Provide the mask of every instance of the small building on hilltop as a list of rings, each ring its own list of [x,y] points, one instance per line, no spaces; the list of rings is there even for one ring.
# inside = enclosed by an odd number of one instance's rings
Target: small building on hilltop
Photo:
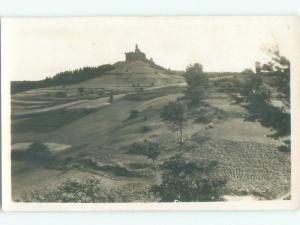
[[[154,61],[153,58],[147,59],[146,54],[140,50],[137,44],[135,46],[135,51],[130,52],[126,52],[125,54],[126,62],[137,61],[137,60],[142,61],[146,63],[152,67],[159,70],[167,70],[161,66],[157,65]]]
[[[148,61],[146,57],[146,54],[141,51],[140,50],[138,47],[138,45],[135,46],[135,51],[133,52],[129,52],[125,53],[126,59],[126,61],[132,61],[137,60]]]

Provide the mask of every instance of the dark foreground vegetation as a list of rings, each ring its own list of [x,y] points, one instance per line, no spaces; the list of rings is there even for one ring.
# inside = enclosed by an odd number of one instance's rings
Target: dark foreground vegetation
[[[217,162],[188,162],[178,155],[177,155],[164,162],[161,166],[163,172],[161,185],[153,185],[142,191],[126,189],[129,187],[115,188],[106,188],[99,178],[93,177],[83,180],[69,179],[61,184],[56,189],[47,189],[43,191],[34,190],[25,192],[22,199],[26,202],[69,202],[82,203],[105,202],[129,202],[136,201],[141,202],[143,198],[139,198],[141,194],[147,196],[147,200],[153,199],[153,201],[170,202],[176,201],[181,202],[208,201],[221,201],[225,190],[225,180],[221,179],[215,180],[211,178],[210,174],[217,166]]]
[[[217,162],[188,162],[178,155],[172,157],[162,164],[161,167],[163,171],[161,184],[152,186],[151,191],[159,198],[161,202],[172,202],[176,201],[181,202],[202,202],[219,201],[224,200],[222,197],[225,192],[225,187],[226,181],[223,179],[213,179],[211,176],[212,172],[217,168]]]
[[[108,189],[102,184],[101,180],[95,177],[91,177],[86,179],[79,181],[75,179],[68,179],[55,189],[48,189],[41,191],[36,191],[36,190],[25,192],[22,201],[29,202],[43,202],[47,203],[52,202],[75,203],[104,203],[106,202],[111,203],[139,201],[143,201],[144,198],[151,199],[151,193],[147,190],[136,190],[136,186],[129,185],[125,187],[119,188],[112,188]]]

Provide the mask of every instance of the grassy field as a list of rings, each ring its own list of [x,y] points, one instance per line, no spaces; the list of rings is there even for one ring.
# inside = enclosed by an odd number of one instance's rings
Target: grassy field
[[[91,176],[99,177],[106,187],[119,187],[130,192],[131,201],[156,201],[149,195],[143,195],[146,191],[150,184],[159,184],[161,170],[158,166],[170,157],[179,152],[186,160],[195,162],[205,160],[218,162],[219,166],[213,176],[224,177],[228,180],[227,185],[227,195],[241,196],[248,195],[253,196],[257,199],[275,199],[290,192],[290,155],[276,150],[281,143],[268,137],[271,131],[263,127],[259,123],[244,121],[245,111],[242,106],[233,103],[232,98],[228,94],[218,91],[211,91],[208,95],[205,106],[199,107],[190,117],[184,130],[185,142],[183,146],[179,145],[179,133],[171,130],[160,118],[161,111],[165,105],[181,97],[184,83],[177,85],[180,80],[176,78],[171,86],[166,85],[162,79],[164,85],[150,87],[142,91],[129,90],[127,84],[122,93],[121,84],[118,84],[119,96],[115,98],[113,102],[102,107],[102,103],[108,101],[108,96],[95,97],[87,92],[84,97],[74,93],[63,98],[56,98],[47,93],[47,89],[36,90],[30,93],[20,93],[12,97],[12,144],[37,142],[48,143],[53,143],[70,146],[64,150],[55,153],[57,159],[54,164],[46,166],[37,165],[22,161],[12,161],[12,172],[13,199],[20,200],[25,191],[32,190],[41,190],[45,188],[54,188],[68,178],[76,178],[81,179]],[[128,154],[127,147],[134,142],[142,141],[148,139],[161,144],[161,155],[154,161],[143,155]],[[77,101],[82,101],[79,105],[51,108],[57,106],[71,103]],[[33,110],[37,106],[44,111],[22,114],[22,111]],[[88,86],[95,82],[91,80],[78,86]],[[130,117],[132,111],[137,111],[136,116]],[[151,84],[153,80],[148,80],[143,83]],[[104,81],[103,85],[107,85],[111,80]],[[134,79],[143,79],[133,75]],[[14,111],[21,113],[14,116]],[[130,80],[130,85],[136,81]],[[91,107],[98,104],[99,107]]]

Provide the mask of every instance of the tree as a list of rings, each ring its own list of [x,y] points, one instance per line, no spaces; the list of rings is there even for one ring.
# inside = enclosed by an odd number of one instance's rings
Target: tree
[[[289,110],[290,106],[290,61],[280,54],[278,50],[276,51],[269,51],[272,57],[270,62],[263,64],[256,62],[256,74],[249,74],[246,80],[241,87],[240,93],[242,97],[249,114],[247,119],[260,122],[262,125],[275,131],[271,136],[271,137],[276,139],[283,138],[290,136],[290,114]],[[274,93],[278,93],[276,95],[277,101],[281,101],[285,107],[280,107],[273,105],[272,101],[275,97]],[[279,149],[286,149],[290,148],[290,141],[284,141],[285,146],[284,146]]]
[[[198,163],[185,161],[181,156],[177,155],[168,160],[161,166],[164,171],[162,175],[162,180],[161,184],[152,186],[151,190],[158,198],[159,196],[161,202],[171,202],[175,201],[186,202],[217,201],[223,200],[222,196],[223,196],[225,190],[225,186],[226,182],[222,179],[212,179],[211,175],[217,166],[217,164],[215,161],[211,162],[202,162]]]
[[[184,75],[187,85],[187,87],[184,92],[187,99],[191,100],[191,105],[195,105],[199,104],[205,95],[206,93],[206,89],[208,85],[208,79],[207,75],[203,72],[203,68],[201,64],[196,63],[196,64],[188,66]]]
[[[244,69],[241,73],[245,74],[246,75],[254,74],[254,72],[250,69],[246,68],[248,69]]]
[[[261,67],[262,67],[260,62],[256,61],[255,64],[255,71],[256,73],[260,73],[262,69]]]
[[[178,130],[180,133],[180,143],[183,144],[184,140],[183,133],[184,125],[187,119],[186,110],[186,109],[185,105],[179,102],[170,102],[163,110],[161,114],[161,118],[175,130]]]
[[[52,77],[47,77],[43,80],[35,81],[12,81],[11,84],[11,93],[16,93],[28,90],[33,89],[48,87],[62,85],[66,85],[71,84],[80,83],[86,80],[101,76],[106,74],[106,72],[111,70],[115,67],[109,64],[105,64],[97,67],[86,67],[78,69],[71,71],[67,71],[61,72],[57,74]]]
[[[281,93],[282,93],[289,105],[290,103],[290,61],[285,57],[280,55],[279,51],[276,51],[273,56],[272,59],[274,63],[274,69],[270,72],[276,77],[276,81],[274,84],[275,88]]]

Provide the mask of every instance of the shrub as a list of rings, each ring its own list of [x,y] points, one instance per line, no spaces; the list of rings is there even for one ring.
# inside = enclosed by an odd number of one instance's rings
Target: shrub
[[[152,185],[151,191],[159,198],[161,202],[171,202],[175,201],[186,202],[217,201],[223,200],[222,196],[223,196],[225,188],[225,180],[221,179],[217,179],[213,180],[211,175],[212,171],[216,168],[217,164],[216,162],[204,162],[198,163],[188,162],[178,155],[167,160],[161,167],[165,170],[162,175],[162,183],[159,185]]]
[[[100,185],[100,180],[94,178],[90,178],[84,181],[80,181],[73,179],[69,179],[60,185],[60,186],[53,190],[38,191],[34,191],[26,192],[23,198],[26,202],[66,202],[87,203],[100,202],[104,202],[109,201],[107,197],[104,193],[105,189]]]
[[[112,104],[114,100],[114,94],[112,93],[110,93],[108,102]]]
[[[83,95],[85,91],[83,87],[79,87],[78,90],[78,91],[80,95],[80,96],[84,96]]]
[[[53,154],[50,151],[47,146],[42,143],[37,142],[33,142],[29,147],[28,149],[24,150],[18,150],[12,151],[11,155],[12,159],[19,160],[26,160],[35,162],[40,163],[48,163],[54,160],[55,158]]]
[[[289,140],[284,140],[284,144],[279,146],[278,149],[279,151],[286,152],[290,152],[291,150],[291,141]]]
[[[195,122],[200,123],[209,123],[213,120],[207,115],[198,115],[195,120]]]
[[[128,120],[137,118],[138,116],[139,118],[140,112],[136,110],[135,110],[131,110],[130,113]]]
[[[60,91],[56,93],[55,96],[55,97],[59,98],[63,98],[67,97],[67,96],[66,92],[65,92]]]
[[[150,132],[151,131],[151,127],[147,126],[143,126],[142,128],[142,132],[145,133]]]
[[[137,155],[144,155],[153,160],[157,159],[160,153],[160,146],[158,143],[150,141],[151,140],[146,139],[142,142],[135,142],[131,145],[129,147],[128,154]]]

